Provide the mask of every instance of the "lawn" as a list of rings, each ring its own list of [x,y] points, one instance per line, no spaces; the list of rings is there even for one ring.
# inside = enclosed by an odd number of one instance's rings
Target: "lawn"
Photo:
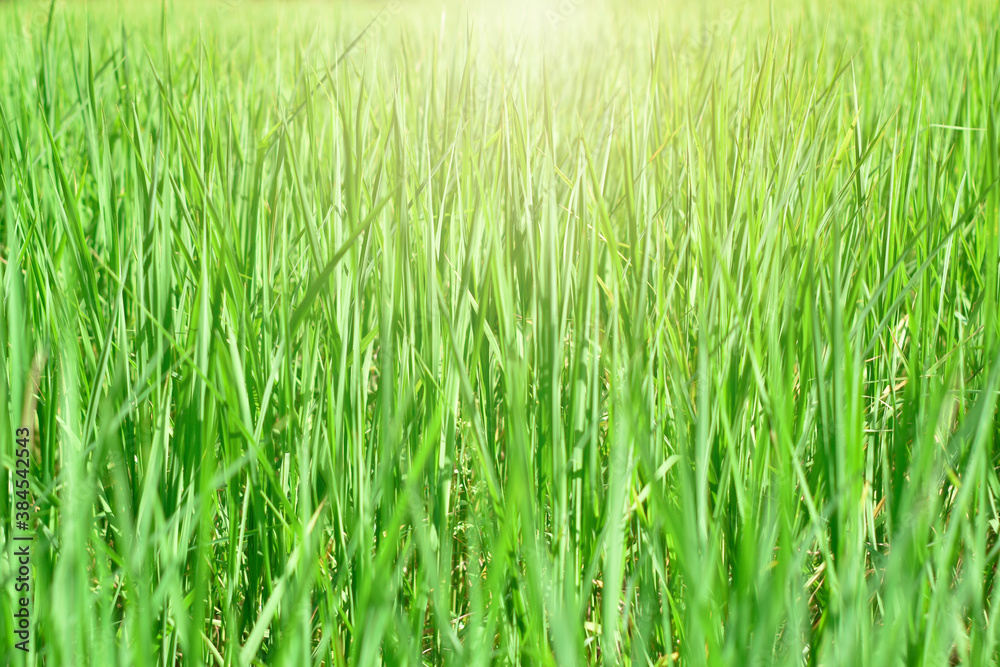
[[[1000,7],[992,0],[752,0],[436,2],[138,2],[0,2],[0,663],[16,666],[333,665],[988,665],[1000,661],[1000,411]]]

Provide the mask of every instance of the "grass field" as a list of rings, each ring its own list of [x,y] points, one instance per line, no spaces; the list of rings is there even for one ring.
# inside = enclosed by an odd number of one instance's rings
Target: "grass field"
[[[1000,477],[1000,7],[990,0],[680,1],[624,7],[596,0],[473,7],[452,3],[157,3],[0,3],[0,532],[0,662],[14,666],[217,665],[996,665],[1000,654]]]

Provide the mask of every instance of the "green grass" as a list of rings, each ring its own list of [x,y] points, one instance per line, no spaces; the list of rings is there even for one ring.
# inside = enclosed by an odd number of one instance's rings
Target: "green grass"
[[[145,10],[103,3],[0,4],[0,506],[0,662],[13,665],[765,665],[984,665],[999,661],[1000,392],[1000,8],[990,0],[704,2],[618,8],[597,0],[502,10],[421,4],[170,3]],[[28,654],[15,649],[15,428],[32,429],[32,643]]]

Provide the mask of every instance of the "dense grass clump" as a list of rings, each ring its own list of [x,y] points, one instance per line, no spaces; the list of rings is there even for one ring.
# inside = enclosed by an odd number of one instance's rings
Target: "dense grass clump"
[[[165,3],[152,9],[66,2],[0,5],[0,537],[0,663],[15,665],[858,665],[978,665],[998,662],[1000,392],[1000,8],[991,0],[692,3],[625,7],[580,0],[503,9],[450,4]],[[15,535],[32,534],[30,651],[17,650]],[[15,527],[15,429],[30,428],[32,518],[27,533]]]

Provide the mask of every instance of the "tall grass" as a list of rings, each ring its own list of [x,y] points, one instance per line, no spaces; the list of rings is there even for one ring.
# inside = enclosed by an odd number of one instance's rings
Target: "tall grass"
[[[7,665],[680,664],[936,665],[998,662],[1000,295],[1000,10],[988,0],[719,5],[622,8],[592,0],[520,11],[422,5],[175,4],[123,11],[109,4],[0,5],[0,283],[0,505],[13,506],[14,429],[32,428],[33,591],[31,652],[16,651],[11,614],[0,615],[0,650]],[[3,609],[15,609],[12,513],[3,512]]]

